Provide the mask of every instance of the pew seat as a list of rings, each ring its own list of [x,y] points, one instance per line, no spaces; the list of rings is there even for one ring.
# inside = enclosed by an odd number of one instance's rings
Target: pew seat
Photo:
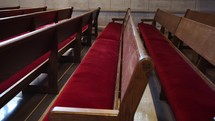
[[[109,39],[116,40],[120,40],[121,33],[122,25],[121,23],[114,22],[110,22],[100,34],[98,37],[98,39],[102,38],[103,39]]]

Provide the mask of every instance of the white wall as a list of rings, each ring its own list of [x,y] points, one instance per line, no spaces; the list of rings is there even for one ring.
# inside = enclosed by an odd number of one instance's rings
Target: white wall
[[[17,0],[0,0],[0,5],[1,7],[5,7],[6,5],[6,7],[17,6],[19,5],[19,1]]]
[[[49,9],[64,8],[73,6],[75,11],[77,11],[73,14],[76,15],[82,13],[79,11],[88,10],[92,8],[102,7],[101,12],[99,18],[99,26],[104,26],[109,22],[111,21],[111,18],[115,17],[124,16],[124,14],[125,13],[121,12],[126,10],[126,8],[131,8],[134,13],[133,13],[136,24],[138,21],[139,23],[141,18],[152,18],[154,14],[150,13],[158,8],[166,10],[181,12],[185,12],[187,8],[195,10],[208,11],[215,11],[215,0],[0,0],[0,6],[15,6],[19,5],[22,7],[32,7],[47,6],[48,8]]]

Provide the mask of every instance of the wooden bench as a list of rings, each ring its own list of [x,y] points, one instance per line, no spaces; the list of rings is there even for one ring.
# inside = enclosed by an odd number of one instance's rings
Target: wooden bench
[[[64,57],[64,61],[66,59],[71,62],[80,61],[80,51],[82,26],[85,24],[81,23],[92,16],[92,12],[88,12],[80,16],[57,23],[44,28],[40,29],[34,31],[8,40],[0,43],[0,55],[2,58],[0,61],[1,70],[0,71],[0,94],[1,92],[0,101],[0,107],[4,106],[7,102],[20,92],[24,90],[30,92],[54,93],[58,93],[58,84],[57,80],[58,74],[58,63],[61,58],[68,49],[73,48],[73,54],[68,54],[68,57]],[[42,74],[46,74],[46,78],[48,81],[42,84],[44,85],[32,85],[29,83]]]
[[[62,20],[65,19],[71,18],[72,10],[73,12],[73,7],[71,8],[69,8],[57,10],[40,12],[27,14],[18,16],[3,18],[0,19],[0,27],[1,25],[0,32],[0,42],[1,42],[14,37],[25,34],[34,30],[42,28]],[[17,24],[18,23],[20,24]]]
[[[65,85],[60,93],[54,102],[47,111],[41,120],[51,120],[58,121],[56,120],[73,121],[71,120],[78,121],[132,121],[136,110],[145,88],[148,81],[147,74],[152,69],[152,63],[145,50],[138,35],[129,10],[127,16],[128,21],[125,25],[122,41],[118,40],[102,38],[97,38],[74,73]]]
[[[174,46],[171,41],[158,30],[154,27],[150,25],[144,25],[142,22],[139,26],[140,31],[143,38],[148,51],[153,60],[155,65],[156,71],[158,75],[162,89],[161,95],[165,96],[165,98],[167,102],[172,110],[176,121],[189,121],[194,120],[203,121],[208,120],[208,121],[213,119],[215,112],[215,104],[213,103],[215,98],[215,88],[208,78],[204,75]],[[180,21],[174,33],[175,37],[176,37],[185,43],[203,57],[207,60],[213,65],[215,64],[214,62],[215,52],[213,47],[214,41],[215,28],[205,25],[183,17]],[[163,13],[161,18],[167,18],[160,20],[172,24],[169,22],[177,19],[171,19]]]
[[[33,8],[19,9],[5,10],[0,10],[0,18],[13,16],[25,14],[37,12],[44,11],[46,11],[47,7],[41,7],[37,8]]]
[[[11,7],[0,7],[0,11],[1,10],[14,9],[19,9],[21,7],[19,6],[13,6]]]
[[[99,13],[101,8],[99,6],[97,9],[91,10],[89,11],[92,12],[92,15],[90,19],[85,21],[86,24],[82,27],[82,44],[85,45],[91,46],[92,42],[91,43],[92,37],[93,36],[95,36],[95,38],[98,34],[98,19]]]
[[[190,48],[187,48],[187,47],[183,42],[179,40],[177,44],[178,44],[179,49],[182,51],[190,51],[188,52],[193,54],[192,59],[190,56],[190,58],[195,65],[204,73],[206,74],[206,73],[212,69],[214,69],[214,67],[208,62],[198,54]],[[185,16],[186,18],[202,23],[210,26],[215,27],[215,14],[213,13],[201,12],[188,9],[187,10]]]

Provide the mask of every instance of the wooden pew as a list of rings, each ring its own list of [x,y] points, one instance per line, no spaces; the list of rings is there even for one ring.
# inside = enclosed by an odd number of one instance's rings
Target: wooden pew
[[[13,6],[11,7],[0,7],[0,11],[1,10],[14,9],[19,9],[21,7],[19,6]]]
[[[25,14],[37,12],[44,11],[46,11],[47,7],[41,7],[37,8],[33,8],[19,9],[5,10],[0,10],[0,18],[13,16]]]
[[[89,12],[80,16],[57,23],[44,28],[33,31],[28,33],[8,40],[0,43],[0,55],[2,58],[0,62],[1,68],[0,79],[1,85],[0,83],[1,90],[0,103],[0,107],[4,106],[8,101],[21,91],[30,92],[50,93],[54,93],[54,94],[58,93],[58,84],[57,80],[58,74],[58,63],[62,56],[66,56],[64,54],[69,48],[73,48],[74,54],[69,54],[67,58],[71,61],[76,60],[80,61],[80,50],[82,23],[83,19],[86,19],[86,17],[91,17],[92,13],[93,12]],[[43,82],[42,85],[34,85],[30,84],[34,79],[41,75],[41,73],[46,75],[47,82]]]
[[[96,37],[98,36],[98,19],[101,7],[100,9],[100,7],[95,11],[93,13],[93,19],[92,26],[94,33],[91,34]]]
[[[215,14],[213,13],[204,12],[196,11],[189,9],[188,8],[184,16],[185,17],[192,20],[205,24],[211,26],[215,27],[215,20],[214,22],[215,18]]]
[[[71,120],[78,121],[132,121],[136,110],[145,88],[148,81],[147,77],[147,73],[152,69],[152,63],[145,50],[138,35],[129,10],[129,12],[127,15],[128,22],[125,26],[124,33],[121,42],[120,40],[106,39],[98,38],[85,56],[81,63],[67,83],[59,95],[54,102],[50,109],[46,110],[50,112],[45,114],[40,120],[51,120],[58,121],[56,120],[73,121]],[[103,72],[98,71],[103,69]],[[120,90],[119,85],[122,85]],[[64,102],[68,102],[67,104]]]
[[[82,44],[85,45],[91,46],[92,42],[91,43],[92,37],[92,35],[97,36],[98,34],[98,18],[100,10],[100,7],[96,9],[90,11],[92,14],[90,18],[91,19],[85,20],[83,21],[82,34],[83,32],[82,37]]]
[[[25,34],[31,31],[41,28],[46,27],[44,26],[49,25],[55,23],[64,19],[70,18],[73,10],[73,6],[72,8],[68,8],[59,10],[47,11],[43,12],[33,13],[17,16],[4,18],[0,19],[0,40],[1,42],[6,40],[20,35]],[[17,24],[18,23],[20,24]]]
[[[174,115],[176,121],[186,121],[197,120],[199,121],[212,120],[214,116],[214,111],[215,106],[212,100],[214,100],[215,96],[215,88],[211,81],[192,64],[170,41],[170,40],[159,31],[147,25],[143,26],[138,25],[148,51],[154,62],[156,69],[157,74],[159,78],[162,89],[161,94],[166,98],[161,98],[166,100],[170,107]],[[215,28],[194,21],[186,18],[181,18],[177,28],[174,34],[176,38],[182,41],[200,55],[213,65],[214,65],[214,60],[215,54],[212,46],[214,42],[213,40],[213,36],[215,33]],[[163,18],[168,18],[167,22],[170,19],[163,14]],[[143,30],[139,27],[144,27]]]
[[[189,9],[188,8],[185,14],[185,17],[192,20],[205,24],[210,26],[215,27],[215,15],[214,13],[210,13],[204,12],[196,11]],[[210,71],[210,68],[214,68],[208,61],[203,58],[198,54],[190,48],[186,48],[188,47],[181,41],[178,41],[178,47],[180,47],[180,50],[185,51],[190,51],[188,52],[193,54],[192,59],[190,56],[190,58],[195,65],[204,73],[206,74],[209,69]]]

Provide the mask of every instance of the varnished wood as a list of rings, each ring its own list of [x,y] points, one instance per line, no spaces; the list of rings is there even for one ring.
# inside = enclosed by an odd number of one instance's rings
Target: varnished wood
[[[129,9],[127,15],[126,19],[124,32],[122,39],[123,43],[122,51],[122,61],[121,63],[122,67],[120,79],[122,84],[120,91],[121,91],[120,104],[119,109],[106,110],[104,109],[88,109],[84,108],[62,107],[56,107],[52,110],[50,115],[50,119],[54,121],[57,120],[84,121],[132,121],[134,117],[134,114],[136,110],[148,81],[147,73],[151,71],[153,67],[152,61],[146,52],[144,47],[143,46],[140,38],[135,27],[133,20],[130,14],[130,10]],[[126,48],[129,47],[130,49]]]
[[[173,34],[174,34],[180,21],[181,17],[179,17],[175,15],[174,15],[171,13],[164,11],[160,9],[158,9],[154,18],[154,21],[159,23],[160,25]],[[164,33],[164,30],[161,32]]]
[[[189,9],[188,8],[184,17],[198,22],[209,25],[210,26],[211,26],[215,27],[215,15],[214,13],[204,12],[196,11]]]
[[[82,15],[57,24],[41,29],[35,31],[0,43],[0,56],[3,57],[0,61],[1,68],[0,75],[0,82],[3,82],[18,72],[34,62],[39,58],[47,53],[47,59],[36,67],[26,75],[19,80],[9,88],[1,94],[0,99],[0,108],[5,104],[17,94],[21,91],[25,90],[25,92],[39,92],[58,93],[58,84],[57,80],[58,76],[58,62],[59,56],[66,47],[71,48],[71,45],[77,48],[80,48],[80,44],[78,46],[78,42],[80,43],[80,40],[77,40],[81,33],[81,23]],[[29,85],[33,80],[42,73],[47,73],[48,84],[40,86],[36,85]],[[78,35],[73,37],[77,39],[71,43],[64,45],[64,49],[58,50],[58,45],[60,45],[64,39],[68,39],[71,35]],[[80,51],[77,51],[75,56],[80,60]]]
[[[69,19],[71,16],[72,8],[68,8],[66,9],[62,9],[58,10],[48,11],[33,13],[17,16],[10,17],[4,18],[0,18],[0,27],[1,25],[0,32],[0,40],[2,40],[14,37],[19,35],[22,34],[35,30],[39,27],[43,26],[47,24],[51,24],[55,22],[57,22],[63,19],[65,19],[66,15]],[[18,23],[20,24],[17,24]]]
[[[92,35],[96,37],[98,36],[98,19],[101,8],[99,7],[93,11],[92,20],[92,27],[94,30],[94,34],[92,31]]]
[[[0,7],[0,11],[1,10],[14,9],[19,9],[21,7],[19,6],[13,6],[11,7]]]
[[[37,12],[44,11],[46,11],[47,7],[45,6],[46,7],[33,8],[19,9],[5,10],[0,10],[0,18],[13,16],[25,14]]]
[[[215,28],[196,22],[192,20],[190,20],[186,18],[182,18],[182,19],[179,25],[175,35],[186,44],[190,47],[196,52],[207,60],[214,65],[215,65],[215,48],[212,46],[215,44],[214,40],[215,34]],[[190,28],[191,28],[196,31],[191,31]]]

